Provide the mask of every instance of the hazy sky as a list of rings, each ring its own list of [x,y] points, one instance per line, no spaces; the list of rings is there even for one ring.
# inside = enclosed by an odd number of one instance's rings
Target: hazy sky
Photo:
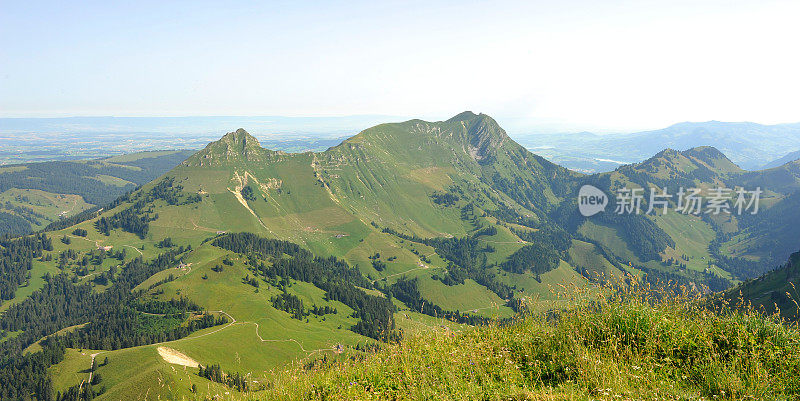
[[[660,127],[681,121],[725,120],[770,123],[800,121],[800,1],[653,1],[383,2],[97,1],[1,1],[0,6],[0,116],[140,115],[336,115],[381,114],[441,119],[465,110],[488,113],[518,130],[629,130]]]

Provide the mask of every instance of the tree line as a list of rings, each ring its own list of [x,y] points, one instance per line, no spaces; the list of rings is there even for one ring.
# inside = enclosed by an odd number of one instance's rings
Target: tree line
[[[149,222],[158,219],[158,213],[152,214],[153,201],[162,200],[169,205],[183,205],[200,202],[201,198],[199,194],[186,194],[182,192],[183,188],[180,184],[176,184],[174,177],[165,177],[149,190],[137,192],[126,196],[124,200],[134,203],[129,207],[118,212],[108,217],[104,216],[95,222],[95,227],[99,232],[108,236],[112,230],[118,229],[135,234],[144,239],[149,231]]]
[[[449,286],[463,284],[466,279],[470,279],[485,287],[505,300],[513,296],[514,287],[506,285],[497,279],[496,274],[489,269],[486,252],[493,249],[481,246],[476,236],[491,234],[491,229],[480,229],[472,236],[445,238],[438,237],[424,239],[414,235],[404,234],[385,226],[382,232],[391,234],[408,241],[420,243],[433,247],[437,254],[449,262],[446,275],[433,277]]]
[[[417,278],[411,279],[404,278],[390,285],[387,290],[393,297],[401,301],[413,311],[439,318],[443,318],[453,322],[472,325],[484,324],[488,323],[491,319],[481,316],[471,315],[457,311],[448,311],[443,309],[439,306],[423,297],[419,291]]]
[[[315,256],[310,252],[291,242],[264,238],[250,233],[237,233],[223,235],[213,240],[212,245],[247,256],[248,263],[258,274],[279,287],[281,279],[289,278],[310,283],[326,292],[325,299],[340,302],[354,309],[354,316],[360,320],[350,330],[368,337],[384,340],[396,338],[394,315],[395,308],[390,299],[366,294],[361,288],[374,289],[373,284],[363,276],[357,268],[349,266],[346,262],[333,257],[326,258]]]

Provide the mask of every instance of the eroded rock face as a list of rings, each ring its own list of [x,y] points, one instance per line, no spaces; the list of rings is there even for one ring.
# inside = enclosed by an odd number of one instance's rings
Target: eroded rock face
[[[483,114],[477,115],[469,111],[466,111],[455,116],[447,121],[450,122],[460,122],[463,128],[463,139],[466,143],[468,153],[477,161],[482,161],[495,154],[497,151],[509,138],[504,130],[499,126],[495,120],[488,116]]]

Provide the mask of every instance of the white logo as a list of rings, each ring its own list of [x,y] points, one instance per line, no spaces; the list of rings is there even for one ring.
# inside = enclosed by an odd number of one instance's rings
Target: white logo
[[[580,213],[585,217],[589,217],[605,210],[608,203],[608,198],[603,191],[591,185],[584,185],[579,189],[578,200],[578,205]]]

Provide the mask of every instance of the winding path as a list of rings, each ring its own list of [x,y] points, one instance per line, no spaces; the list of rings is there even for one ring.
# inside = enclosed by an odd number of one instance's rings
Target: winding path
[[[288,339],[266,339],[262,338],[259,332],[259,324],[255,322],[243,321],[237,321],[233,316],[226,312],[221,310],[209,311],[211,313],[218,313],[227,316],[231,321],[223,326],[202,334],[194,336],[189,336],[175,340],[137,346],[136,347],[124,348],[126,350],[143,347],[149,347],[167,344],[172,344],[204,337],[217,333],[234,325],[253,324],[256,328],[255,333],[261,342],[293,342],[299,346],[301,351],[307,353],[306,358],[315,353],[328,351],[333,352],[337,352],[338,347],[315,349],[317,350],[309,350],[305,349],[302,343],[297,340],[292,338]],[[81,386],[85,383],[91,383],[95,358],[99,355],[111,352],[113,351],[100,351],[91,355],[90,371],[88,381],[82,381]]]
[[[325,348],[313,350],[306,350],[303,346],[298,340],[290,338],[291,339],[263,339],[259,333],[259,324],[254,322],[241,322],[241,324],[252,324],[256,326],[256,335],[261,342],[294,342],[300,347],[301,351],[308,353],[310,355],[317,352],[330,351],[335,352],[337,348]]]
[[[443,267],[434,266],[434,267],[429,266],[423,264],[423,266],[411,269],[401,272],[382,277],[373,281],[373,283],[375,283],[381,280],[400,275],[406,274],[415,271],[419,270],[436,269],[442,269]]]
[[[134,246],[130,245],[121,245],[124,247],[128,247],[132,248],[138,252],[140,256],[143,256],[143,252],[142,254],[141,250]]]
[[[85,241],[94,242],[95,246],[99,248],[102,241],[103,240],[93,240],[85,237],[72,235],[70,234],[65,235],[68,237],[85,240]],[[123,247],[128,247],[133,249],[137,251],[140,255],[140,256],[144,256],[140,249],[132,245],[120,245]]]

